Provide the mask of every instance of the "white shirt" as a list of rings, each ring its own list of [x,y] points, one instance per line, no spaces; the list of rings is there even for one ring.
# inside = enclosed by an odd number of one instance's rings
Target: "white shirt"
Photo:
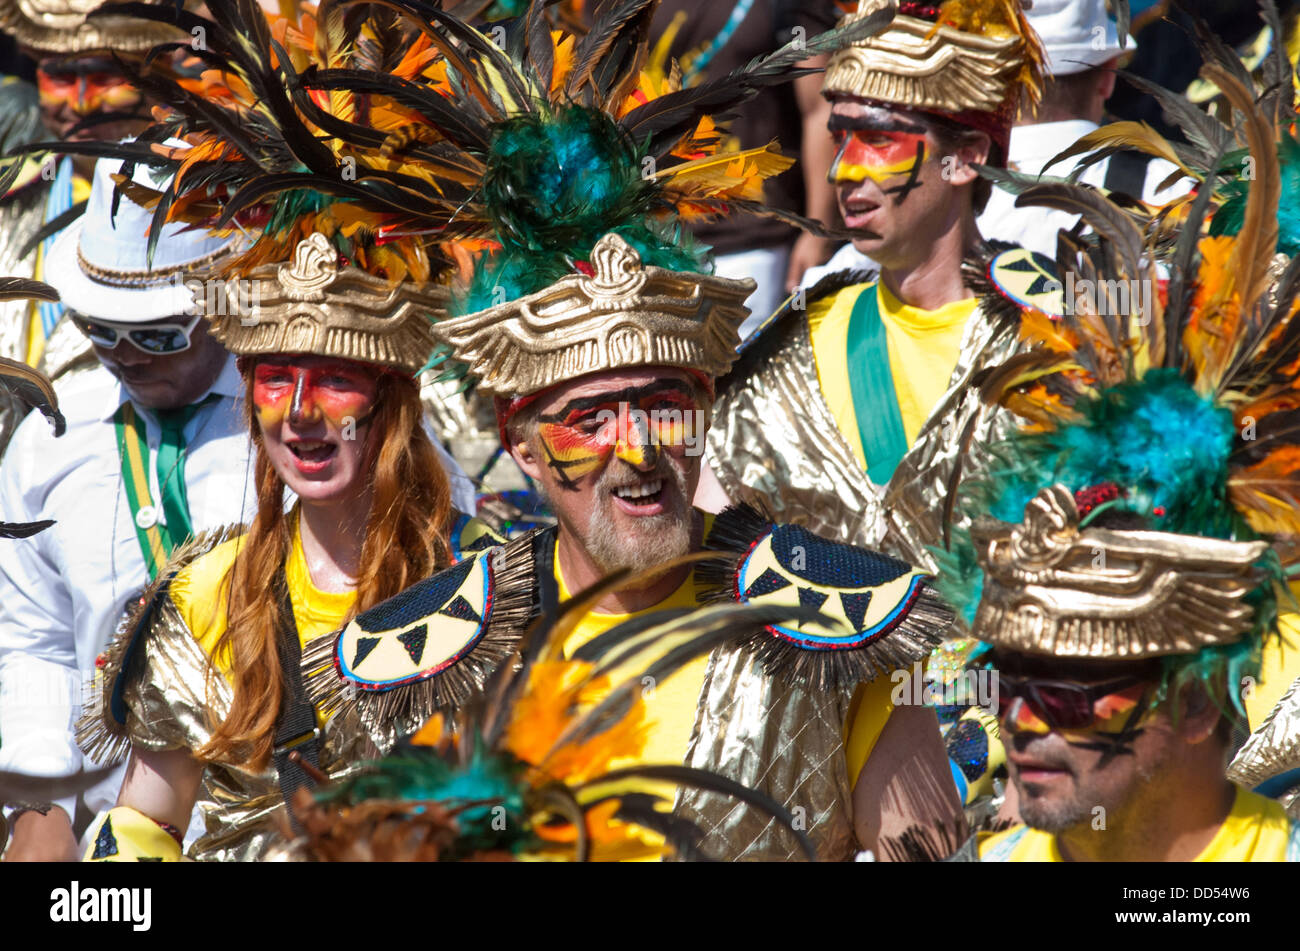
[[[150,582],[124,487],[112,416],[127,398],[126,390],[104,367],[98,367],[71,379],[58,393],[68,430],[58,439],[46,419],[34,411],[20,424],[0,466],[0,517],[10,521],[57,520],[53,526],[27,539],[0,539],[0,768],[37,775],[74,773],[84,762],[73,735],[84,683],[92,676],[96,658],[110,641],[128,604]],[[251,519],[256,507],[250,440],[242,413],[243,383],[231,356],[210,391],[222,398],[199,409],[182,433],[186,441],[184,476],[193,529],[201,531]],[[159,423],[151,412],[137,407],[149,449],[150,493],[159,517],[163,521],[155,459],[160,437]],[[121,768],[81,795],[92,815],[113,806],[123,777]],[[74,818],[75,798],[57,801]]]
[[[995,186],[985,208],[977,219],[980,232],[985,239],[1010,242],[1056,259],[1058,231],[1071,229],[1079,219],[1078,215],[1039,206],[1015,207],[1016,195]],[[1100,128],[1097,123],[1080,119],[1012,127],[1008,151],[1008,168],[1026,174],[1066,178],[1084,156],[1074,156],[1049,167],[1049,161],[1080,138]],[[1153,157],[1148,161],[1141,199],[1149,204],[1161,205],[1190,191],[1194,183],[1185,176],[1163,191],[1156,187],[1177,168],[1171,162]],[[1101,187],[1104,183],[1110,158],[1086,168],[1077,179],[1081,183]]]
[[[1009,242],[1043,254],[1055,261],[1058,231],[1072,229],[1080,216],[1040,206],[1015,207],[1016,195],[994,185],[985,209],[977,218],[980,233],[985,239]],[[1049,167],[1049,161],[1080,138],[1100,127],[1089,120],[1068,120],[1012,127],[1008,150],[1008,168],[1027,174],[1066,178],[1084,156],[1075,156]],[[1188,193],[1195,183],[1185,177],[1162,191],[1156,187],[1177,167],[1162,159],[1152,157],[1147,165],[1142,199],[1149,204],[1160,205]],[[811,287],[823,276],[844,269],[879,270],[875,262],[848,243],[841,247],[827,264],[809,269],[800,283],[804,288]],[[1104,182],[1110,158],[1088,167],[1079,177],[1079,182],[1100,187]]]

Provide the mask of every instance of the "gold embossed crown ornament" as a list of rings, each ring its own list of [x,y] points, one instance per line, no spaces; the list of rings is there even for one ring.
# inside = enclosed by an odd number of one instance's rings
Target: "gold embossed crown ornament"
[[[91,12],[105,5],[104,0],[0,0],[0,31],[12,35],[19,44],[44,54],[71,55],[93,52],[143,53],[160,43],[191,40],[187,30],[169,24],[143,21],[126,16],[107,15],[88,17]],[[173,7],[175,0],[144,0],[157,7]],[[187,0],[185,6],[192,9],[200,5],[194,0]]]
[[[1259,564],[1269,546],[1263,541],[1242,542],[1143,530],[1081,529],[1076,497],[1062,484],[1041,490],[1026,507],[1024,521],[1017,526],[985,518],[970,530],[985,581],[973,626],[978,636],[998,647],[1024,653],[1088,659],[1139,659],[1175,654],[1192,654],[1210,646],[1237,643],[1252,632],[1255,610],[1246,598],[1265,581]]]
[[[557,384],[589,373],[650,365],[662,365],[694,370],[712,379],[723,374],[735,360],[739,326],[749,313],[744,303],[756,283],[643,265],[640,256],[627,242],[612,232],[598,241],[590,255],[591,274],[574,273],[538,292],[464,316],[442,320],[432,328],[435,336],[452,348],[455,358],[466,363],[485,393],[505,397],[532,395]]]
[[[923,111],[942,113],[989,132],[1003,147],[1023,89],[1035,103],[1041,94],[1041,79],[1045,53],[1017,0],[950,0],[935,4],[890,0],[861,0],[858,10],[844,19],[845,25],[891,8],[897,11],[888,29],[838,50],[831,57],[825,73],[822,92],[828,97],[851,96]]]
[[[344,263],[328,238],[318,231],[298,243],[291,263],[266,265],[226,284],[226,298],[232,305],[208,314],[213,335],[235,354],[243,356],[276,353],[307,353],[399,368],[414,375],[424,366],[435,345],[431,323],[446,307],[449,292],[442,285],[409,281],[395,283]]]

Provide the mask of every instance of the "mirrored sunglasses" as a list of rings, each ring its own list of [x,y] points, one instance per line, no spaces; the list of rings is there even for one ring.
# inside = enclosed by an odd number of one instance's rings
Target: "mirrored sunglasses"
[[[192,334],[202,316],[198,314],[185,323],[120,324],[102,321],[95,321],[78,314],[73,316],[74,322],[94,345],[107,349],[114,349],[123,338],[140,350],[151,355],[161,355],[178,353],[190,348]]]
[[[1088,684],[1066,681],[1016,677],[996,671],[999,718],[1004,717],[1016,698],[1021,698],[1039,718],[1052,729],[1084,729],[1093,725],[1096,719],[1094,709],[1096,701],[1145,682],[1141,677],[1129,677],[1098,683]]]

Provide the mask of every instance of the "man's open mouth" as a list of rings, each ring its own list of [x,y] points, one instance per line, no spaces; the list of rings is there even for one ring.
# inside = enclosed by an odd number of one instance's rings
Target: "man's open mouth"
[[[630,514],[656,514],[662,511],[665,483],[664,478],[657,478],[617,487],[611,490],[619,507]]]

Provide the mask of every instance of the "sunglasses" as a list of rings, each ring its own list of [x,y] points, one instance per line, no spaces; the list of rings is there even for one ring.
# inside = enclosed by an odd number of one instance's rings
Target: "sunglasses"
[[[114,349],[123,338],[143,352],[153,355],[162,355],[178,353],[188,349],[191,344],[190,338],[202,315],[196,315],[186,323],[122,324],[91,320],[80,315],[73,315],[73,321],[92,343],[105,349]]]
[[[1130,677],[1092,684],[1082,684],[1078,682],[1015,677],[995,670],[999,718],[1004,718],[1016,698],[1022,699],[1038,717],[1052,729],[1084,729],[1093,725],[1098,718],[1094,710],[1097,701],[1120,691],[1145,683],[1142,677]]]

